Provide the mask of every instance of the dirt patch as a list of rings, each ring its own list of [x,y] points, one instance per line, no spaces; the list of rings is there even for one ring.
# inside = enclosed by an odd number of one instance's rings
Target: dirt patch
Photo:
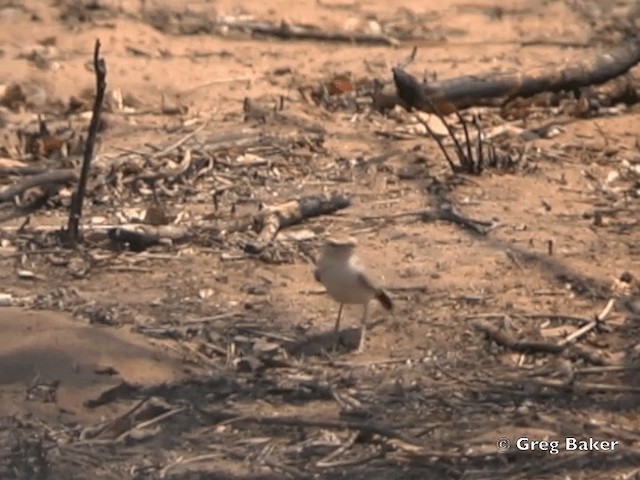
[[[94,92],[92,51],[98,37],[107,66],[107,97],[84,213],[85,241],[79,249],[63,249],[54,231],[65,225],[74,182],[63,184],[33,214],[3,221],[0,231],[0,303],[13,305],[0,307],[0,453],[2,478],[84,478],[89,470],[98,478],[630,478],[637,473],[638,261],[635,238],[640,154],[637,66],[622,79],[629,90],[609,105],[611,85],[510,104],[511,110],[488,105],[463,112],[468,121],[475,112],[492,142],[515,158],[510,168],[489,168],[480,175],[453,175],[437,145],[412,114],[398,107],[383,114],[372,109],[371,91],[377,79],[393,92],[391,70],[417,45],[418,55],[408,70],[417,77],[440,78],[560,65],[597,53],[620,41],[638,18],[634,2],[462,2],[454,0],[419,7],[415,2],[264,2],[248,6],[222,0],[181,7],[172,2],[9,2],[0,6],[1,188],[22,181],[28,169],[79,169]],[[337,308],[313,279],[313,263],[326,236],[356,236],[365,259],[389,289],[396,305],[393,315],[373,308],[365,354],[353,355],[361,308],[345,307],[340,351],[330,352]],[[293,199],[324,198],[334,191],[349,197],[349,206],[283,229],[273,242],[253,254],[246,248],[261,239],[252,229],[265,210]],[[105,233],[107,228],[167,223],[182,236],[136,253],[115,248]],[[520,436],[536,440],[590,439],[621,442],[615,452],[525,451],[512,446]],[[449,207],[484,228],[479,230],[424,214]],[[32,188],[1,212],[18,211],[43,192]],[[561,344],[572,333],[577,338],[553,353],[536,347]],[[602,322],[592,322],[612,298],[616,302]],[[513,443],[508,453],[497,452],[502,436]],[[479,320],[502,333],[486,337]],[[290,38],[303,30],[308,39]]]
[[[3,335],[0,346],[3,353],[0,362],[1,369],[0,384],[14,388],[14,395],[3,396],[3,415],[13,415],[23,410],[26,389],[32,393],[38,390],[39,385],[50,385],[55,391],[55,397],[49,398],[50,402],[27,401],[28,412],[39,417],[43,412],[37,410],[41,407],[52,406],[57,414],[67,414],[82,421],[95,421],[99,419],[99,415],[90,415],[91,411],[86,409],[84,403],[123,380],[133,383],[150,384],[173,381],[180,379],[183,367],[176,355],[172,356],[157,349],[127,329],[102,328],[78,322],[68,315],[55,312],[25,311],[8,307],[2,310]],[[54,387],[56,381],[61,383]],[[113,380],[115,374],[118,378]]]

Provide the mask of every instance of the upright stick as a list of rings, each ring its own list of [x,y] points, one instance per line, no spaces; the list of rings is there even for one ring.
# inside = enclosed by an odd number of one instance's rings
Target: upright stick
[[[79,234],[79,224],[82,213],[83,200],[85,195],[90,166],[94,149],[106,87],[106,65],[103,59],[99,57],[100,45],[99,39],[95,42],[94,55],[94,67],[96,78],[96,94],[93,106],[92,115],[85,147],[82,167],[77,190],[72,196],[67,231],[67,239],[74,243],[78,242]]]

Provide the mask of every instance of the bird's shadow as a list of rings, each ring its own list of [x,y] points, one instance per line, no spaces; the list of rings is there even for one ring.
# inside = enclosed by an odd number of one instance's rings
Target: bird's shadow
[[[309,335],[304,338],[290,344],[285,347],[288,354],[295,356],[324,356],[331,353],[351,352],[357,350],[360,339],[360,326],[341,329],[337,334],[332,328],[331,330]],[[367,335],[383,322],[383,320],[378,320],[367,323]],[[337,341],[336,335],[339,335],[339,341]]]

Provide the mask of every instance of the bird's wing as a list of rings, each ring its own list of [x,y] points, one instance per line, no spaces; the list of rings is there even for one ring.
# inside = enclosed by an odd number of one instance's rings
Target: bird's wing
[[[363,271],[359,271],[358,274],[358,279],[361,284],[366,288],[375,291],[379,291],[380,287],[376,281]]]
[[[377,282],[362,271],[358,273],[358,279],[360,283],[368,289],[372,290],[375,294],[375,298],[380,302],[385,309],[389,310],[393,310],[393,303],[387,292],[381,288]]]

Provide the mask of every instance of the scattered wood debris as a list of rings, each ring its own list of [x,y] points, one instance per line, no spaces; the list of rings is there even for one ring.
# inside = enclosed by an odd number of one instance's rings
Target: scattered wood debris
[[[628,106],[631,119],[639,96],[632,77],[615,77],[637,62],[637,42],[574,68],[546,75],[489,76],[489,89],[478,88],[478,78],[422,84],[398,66],[394,82],[409,89],[402,96],[389,91],[392,78],[379,78],[397,41],[423,39],[417,45],[461,47],[432,17],[402,8],[384,20],[351,1],[317,2],[354,16],[337,29],[257,20],[241,10],[228,15],[205,4],[133,7],[130,3],[58,1],[53,9],[68,29],[114,29],[115,19],[141,17],[160,31],[181,34],[365,45],[359,69],[327,61],[327,71],[305,80],[282,50],[301,46],[274,41],[266,61],[278,63],[261,77],[244,59],[242,42],[231,42],[228,50],[184,52],[162,42],[116,45],[127,56],[145,62],[183,58],[197,66],[231,56],[249,73],[230,72],[174,94],[163,92],[152,106],[131,96],[121,84],[105,92],[98,41],[92,63],[98,86],[58,101],[23,83],[8,84],[0,93],[0,230],[0,258],[5,291],[0,292],[0,317],[11,308],[66,311],[95,331],[129,330],[176,358],[175,378],[134,382],[120,365],[76,363],[73,351],[60,353],[80,376],[91,372],[106,381],[69,412],[60,397],[66,381],[36,373],[21,385],[9,383],[15,401],[56,416],[0,415],[0,477],[20,479],[77,478],[86,472],[103,479],[247,477],[224,467],[241,465],[258,478],[329,478],[537,478],[612,475],[628,478],[637,473],[639,436],[631,423],[638,396],[640,292],[630,265],[602,265],[603,238],[631,238],[637,227],[640,175],[636,145],[611,138],[603,125],[597,142],[562,134],[572,120],[616,115]],[[415,342],[408,348],[400,342],[365,358],[337,356],[326,347],[323,314],[309,315],[313,302],[290,301],[294,295],[307,300],[324,292],[302,290],[292,271],[312,263],[321,235],[348,228],[392,247],[397,238],[416,248],[391,257],[409,263],[424,255],[428,267],[398,266],[398,318],[371,326]],[[565,205],[556,198],[535,198],[535,208],[510,223],[503,220],[521,195],[502,186],[542,162],[569,163],[580,166],[544,181],[572,193]],[[581,438],[621,439],[622,448],[611,455],[600,452],[500,452],[497,440],[525,435],[538,439]],[[476,259],[485,277],[471,282],[460,265],[464,286],[451,289],[448,263],[468,260],[470,240],[483,246]],[[592,233],[576,242],[570,229],[550,240],[534,228],[533,216],[552,217]],[[19,55],[33,69],[54,71],[63,60],[53,48],[26,48]],[[455,15],[483,15],[495,22],[537,10],[458,5]],[[185,97],[222,83],[230,95],[214,105]],[[131,145],[129,132],[148,127],[163,136],[156,144]],[[580,91],[579,99],[555,93],[539,104],[514,98],[562,88]],[[533,39],[515,41],[516,47],[553,42],[584,49],[588,41]],[[122,130],[111,145],[91,146],[102,128]],[[586,269],[565,267],[592,264],[612,270],[613,286]],[[32,15],[36,23],[40,12],[14,4],[0,7],[2,15]],[[60,245],[61,213],[66,215],[74,249]],[[31,352],[9,352],[7,359],[22,368],[29,363]],[[595,38],[617,38],[626,29],[609,26]],[[406,109],[434,111],[408,125]],[[511,270],[513,283],[498,290],[494,279]],[[594,92],[588,86],[611,77],[617,82]],[[252,97],[256,81],[268,85],[268,94]],[[485,191],[490,181],[500,186],[498,201]],[[601,25],[601,7],[583,15]],[[622,242],[630,260],[637,252],[632,241]],[[438,248],[452,248],[458,256],[439,257]],[[42,47],[55,47],[55,37],[37,40]],[[448,164],[436,162],[437,143]],[[605,306],[598,315],[576,313]],[[471,112],[460,111],[478,103],[485,107]],[[527,297],[526,307],[513,300]],[[293,263],[279,270],[272,264]]]

